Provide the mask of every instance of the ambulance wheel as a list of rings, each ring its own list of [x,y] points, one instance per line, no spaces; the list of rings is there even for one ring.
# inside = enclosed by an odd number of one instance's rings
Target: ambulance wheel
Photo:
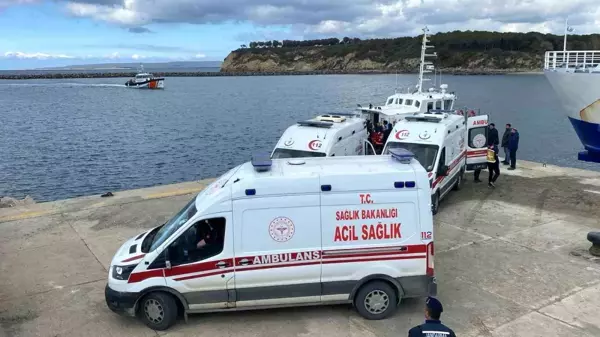
[[[432,214],[435,215],[438,213],[439,209],[440,198],[439,193],[435,193],[432,197]]]
[[[457,191],[461,190],[464,179],[464,172],[465,171],[461,170],[458,175],[456,181],[456,182],[453,188],[456,192]]]
[[[174,298],[169,294],[162,292],[153,292],[144,297],[140,303],[139,312],[141,318],[147,326],[154,330],[162,331],[167,329],[175,323],[178,311],[177,304]]]
[[[359,314],[365,318],[371,320],[378,320],[383,319],[394,313],[397,307],[398,301],[396,293],[392,287],[386,283],[381,281],[372,281],[362,286],[355,297],[354,305]]]

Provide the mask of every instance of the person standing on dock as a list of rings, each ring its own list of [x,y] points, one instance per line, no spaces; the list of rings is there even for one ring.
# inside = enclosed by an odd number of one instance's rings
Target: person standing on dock
[[[506,127],[503,136],[501,144],[502,148],[503,148],[505,157],[503,162],[501,162],[505,165],[509,165],[510,164],[509,159],[510,161],[510,152],[508,147],[508,143],[509,137],[511,133],[512,127],[513,126],[509,123],[510,124],[506,124]]]
[[[498,145],[492,145],[488,147],[487,154],[487,164],[489,173],[488,184],[489,187],[495,187],[494,183],[500,175],[500,163],[498,155]]]
[[[409,330],[408,337],[431,337],[435,336],[456,337],[456,336],[453,330],[441,323],[440,319],[443,308],[441,302],[435,298],[429,296],[426,301],[425,316],[425,323],[417,326]]]
[[[510,166],[507,170],[515,170],[516,168],[516,153],[518,149],[519,139],[519,134],[516,128],[512,128],[511,133],[509,137],[508,146],[510,153]]]
[[[494,123],[490,123],[489,125],[488,138],[487,145],[488,147],[492,146],[496,146],[496,148],[499,144],[499,135]],[[482,181],[478,178],[480,177],[481,169],[475,169],[474,172],[474,180],[477,184],[478,183]]]

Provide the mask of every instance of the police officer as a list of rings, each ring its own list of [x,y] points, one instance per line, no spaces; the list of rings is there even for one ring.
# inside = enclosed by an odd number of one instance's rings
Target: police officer
[[[409,330],[408,337],[456,337],[454,331],[441,323],[440,318],[443,308],[439,300],[429,296],[426,301],[425,314],[426,322]]]

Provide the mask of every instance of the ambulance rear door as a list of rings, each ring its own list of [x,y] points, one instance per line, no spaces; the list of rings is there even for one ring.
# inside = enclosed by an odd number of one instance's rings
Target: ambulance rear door
[[[487,161],[486,157],[487,151],[488,127],[488,115],[476,115],[478,116],[468,117],[467,122],[467,170],[486,169],[487,167]],[[464,146],[464,141],[461,141],[461,150]]]

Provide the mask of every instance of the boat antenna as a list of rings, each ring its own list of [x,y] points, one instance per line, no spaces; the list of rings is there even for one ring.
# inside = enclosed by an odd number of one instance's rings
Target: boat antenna
[[[426,44],[429,42],[428,35],[429,30],[426,26],[423,30],[423,38],[422,43],[420,64],[419,77],[419,81],[417,85],[417,92],[422,93],[423,87],[423,81],[427,81],[431,79],[425,79],[424,76],[425,73],[431,73],[435,69],[432,62],[426,60],[426,57],[436,57],[438,53],[434,52],[431,54],[427,54],[427,49],[435,46]]]

